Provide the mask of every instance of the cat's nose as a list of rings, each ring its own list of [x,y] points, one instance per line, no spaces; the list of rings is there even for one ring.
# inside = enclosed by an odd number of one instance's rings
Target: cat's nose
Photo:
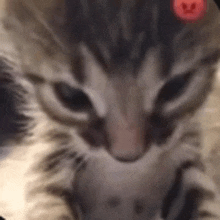
[[[119,114],[117,111],[115,114],[111,115],[109,113],[109,119],[108,117],[106,129],[108,136],[108,140],[109,144],[108,145],[109,151],[112,156],[118,160],[123,161],[134,161],[140,158],[143,154],[146,148],[145,133],[145,127],[143,124],[143,120],[140,120],[137,113],[135,112],[129,115],[129,117],[125,117],[123,114]]]
[[[142,131],[141,127],[139,127],[133,124],[134,125],[125,126],[121,125],[118,127],[116,126],[113,131],[111,130],[111,139],[109,146],[109,150],[113,157],[114,157],[118,160],[123,161],[134,161],[138,159],[143,155],[145,148]]]

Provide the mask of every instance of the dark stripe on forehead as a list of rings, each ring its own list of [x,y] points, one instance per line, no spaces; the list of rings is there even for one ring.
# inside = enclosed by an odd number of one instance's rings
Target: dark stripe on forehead
[[[166,77],[169,74],[171,66],[174,60],[173,45],[173,40],[175,36],[184,26],[179,20],[177,20],[171,10],[171,1],[169,0],[159,0],[158,14],[157,33],[158,40],[160,45],[162,45],[161,50],[161,62],[163,63],[162,68],[162,75]]]
[[[175,16],[171,10],[171,1],[169,0],[158,0],[158,6],[159,10],[158,15],[158,33],[159,41],[164,45],[172,45],[172,41],[174,37],[184,26],[184,24],[179,21]]]
[[[152,10],[153,6],[152,2],[148,1],[134,1],[134,3],[129,5],[123,4],[116,5],[119,7],[113,7],[114,1],[109,0],[107,6],[101,11],[98,3],[96,2],[91,9],[91,17],[89,17],[89,23],[87,31],[89,31],[85,35],[85,41],[91,45],[91,43],[100,42],[104,44],[110,55],[110,66],[115,65],[119,65],[127,61],[131,63],[137,61],[130,60],[132,50],[138,37],[141,32],[145,32],[143,42],[140,42],[142,46],[142,50],[146,50],[148,48],[153,44],[152,35]],[[94,40],[90,40],[92,36]]]
[[[177,19],[171,10],[170,0],[84,0],[66,0],[68,25],[68,28],[70,32],[70,37],[76,37],[80,41],[84,41],[88,46],[96,58],[107,72],[114,67],[120,67],[127,61],[134,69],[140,65],[145,56],[147,50],[156,45],[160,45],[162,49],[161,52],[161,60],[163,64],[163,74],[166,76],[170,71],[171,65],[179,55],[184,50],[190,45],[194,45],[197,35],[192,28],[189,28],[189,32],[185,30],[186,36],[178,40],[177,45],[174,39],[181,30],[186,26]],[[176,46],[174,48],[174,42]]]
[[[79,36],[89,47],[101,64],[106,68],[110,66],[118,65],[122,64],[126,61],[136,66],[139,64],[144,57],[147,50],[151,47],[159,43],[165,44],[170,46],[174,35],[182,26],[180,22],[176,19],[170,10],[170,0],[132,0],[116,0],[73,0],[71,1],[67,1],[68,10],[67,10],[69,21],[69,31],[72,33],[71,36]],[[104,48],[110,56],[110,60],[106,59],[99,47],[100,45],[104,45]],[[135,58],[132,54],[136,47],[140,48],[138,49]],[[142,32],[143,38],[139,37]]]
[[[70,61],[72,74],[73,74],[76,79],[81,83],[84,83],[86,79],[84,71],[84,61],[83,56],[78,48],[76,48],[75,54],[72,56]]]

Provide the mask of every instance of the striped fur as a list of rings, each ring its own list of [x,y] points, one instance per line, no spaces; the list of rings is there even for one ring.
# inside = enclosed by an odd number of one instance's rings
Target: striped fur
[[[8,0],[6,6],[7,12],[1,20],[1,39],[8,44],[0,47],[0,70],[2,81],[0,86],[4,86],[7,93],[12,93],[13,98],[8,105],[3,99],[3,105],[11,109],[13,117],[9,123],[19,122],[20,127],[11,131],[13,138],[7,129],[3,132],[4,142],[14,147],[13,152],[0,164],[0,215],[9,220],[74,220],[78,219],[167,220],[211,220],[220,219],[219,199],[214,184],[205,171],[205,165],[200,155],[201,148],[199,124],[196,117],[211,88],[219,56],[219,12],[213,1],[209,0],[207,13],[203,20],[190,24],[184,24],[175,18],[170,9],[170,0],[73,0],[69,1],[61,0]],[[6,80],[9,75],[12,81]]]

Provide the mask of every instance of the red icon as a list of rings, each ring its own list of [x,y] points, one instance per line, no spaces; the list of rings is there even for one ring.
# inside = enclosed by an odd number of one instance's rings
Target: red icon
[[[172,2],[172,8],[174,13],[177,17],[179,19],[183,21],[183,22],[190,23],[195,22],[203,18],[206,12],[207,8],[207,4],[206,0],[171,0]]]

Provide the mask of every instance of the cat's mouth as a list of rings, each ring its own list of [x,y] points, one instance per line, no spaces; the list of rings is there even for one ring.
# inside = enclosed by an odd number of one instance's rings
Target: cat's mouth
[[[119,161],[124,162],[134,162],[141,158],[144,154],[142,153],[144,153],[142,149],[140,148],[142,147],[138,147],[138,150],[140,151],[126,152],[128,151],[116,152],[112,151],[110,152],[113,157]]]

